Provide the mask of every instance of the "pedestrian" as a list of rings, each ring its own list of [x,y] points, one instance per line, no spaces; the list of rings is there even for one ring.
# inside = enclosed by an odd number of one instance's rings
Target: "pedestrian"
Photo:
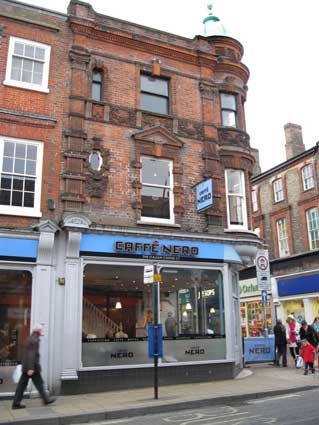
[[[12,409],[21,409],[27,406],[20,404],[24,393],[30,378],[32,380],[40,395],[45,405],[53,403],[56,400],[53,398],[49,398],[44,389],[44,383],[41,375],[40,356],[39,352],[40,338],[43,334],[43,328],[41,324],[34,325],[34,327],[31,335],[27,338],[22,360],[22,374],[16,389],[12,405]]]
[[[318,340],[316,332],[314,328],[310,325],[309,326],[306,320],[304,320],[301,322],[301,326],[300,331],[299,330],[301,340],[306,339],[310,344],[316,348],[317,348],[318,344]]]
[[[308,374],[308,368],[310,368],[313,374],[314,372],[315,374],[314,363],[316,349],[314,346],[309,343],[307,339],[303,339],[302,338],[301,343],[302,348],[300,354],[302,357],[304,361],[305,368],[304,372],[304,376]]]
[[[314,329],[317,335],[318,341],[319,339],[319,317],[315,317],[314,322],[313,320],[312,326]]]
[[[275,337],[276,357],[275,364],[276,366],[280,366],[280,359],[282,356],[282,365],[283,367],[287,367],[287,343],[286,330],[280,319],[276,320],[276,324],[273,329]]]
[[[298,353],[298,349],[297,338],[299,334],[299,329],[300,327],[296,319],[293,315],[294,314],[289,314],[287,318],[287,335],[288,345],[290,353],[294,360],[295,361],[296,361],[296,357]]]

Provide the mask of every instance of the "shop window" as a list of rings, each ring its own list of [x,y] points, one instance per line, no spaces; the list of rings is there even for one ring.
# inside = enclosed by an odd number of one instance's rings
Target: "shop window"
[[[309,247],[311,250],[319,248],[319,217],[318,208],[312,208],[306,211],[307,226],[308,232]]]
[[[254,190],[252,192],[252,200],[253,212],[257,212],[258,211],[258,207],[257,192],[258,191]]]
[[[313,168],[311,164],[309,164],[302,168],[302,178],[303,190],[305,191],[310,189],[314,187],[314,183]]]
[[[279,257],[284,257],[289,255],[289,246],[288,239],[287,226],[287,222],[285,218],[281,218],[276,222],[277,228],[278,247],[279,249]]]
[[[241,319],[242,333],[243,337],[259,337],[263,336],[263,305],[261,301],[253,301],[251,302],[241,303],[240,309]],[[273,333],[272,327],[271,310],[271,306],[269,300],[266,303],[266,323],[269,334]]]
[[[245,191],[244,172],[240,170],[230,169],[225,171],[226,188],[227,204],[228,226],[229,228],[238,229],[240,228],[245,229],[247,228],[247,215],[246,204]]]
[[[14,385],[11,378],[13,370],[16,364],[22,360],[23,349],[26,339],[30,334],[31,300],[32,276],[30,272],[22,270],[0,269],[0,364],[1,392],[7,392],[14,391]]]
[[[163,114],[169,114],[169,82],[167,79],[150,76],[151,75],[141,74],[140,87],[141,90],[140,95],[140,108],[143,110]]]
[[[91,96],[93,100],[97,101],[101,101],[102,99],[102,87],[103,75],[102,71],[98,70],[99,69],[94,69],[92,75],[92,89]]]
[[[42,143],[38,142],[0,137],[0,196],[1,214],[33,216],[41,216],[40,208],[41,180],[43,147]]]
[[[237,113],[236,96],[233,94],[225,93],[221,93],[221,107],[222,125],[228,127],[237,127]]]
[[[173,209],[174,205],[173,190],[173,184],[172,161],[147,157],[142,157],[141,160],[142,165],[141,174],[142,189],[141,194],[142,206],[141,219],[145,221],[168,223],[174,223],[174,214]]]
[[[152,285],[143,284],[144,267],[127,265],[106,265],[90,264],[85,266],[83,286],[82,349],[82,362],[84,367],[145,364],[153,363],[148,357],[148,325],[153,322]],[[225,327],[222,274],[216,270],[176,267],[162,267],[161,274],[159,305],[159,320],[163,327],[164,351],[163,362],[183,362],[201,360],[213,360],[225,358],[226,354],[225,335]],[[194,344],[193,337],[198,341]]]
[[[276,202],[274,203],[279,202],[284,200],[283,182],[281,178],[278,178],[280,179],[276,179],[273,183],[274,200]]]
[[[38,91],[49,92],[48,87],[49,64],[50,58],[50,46],[23,39],[12,37],[10,36],[6,75],[6,78],[4,84]]]

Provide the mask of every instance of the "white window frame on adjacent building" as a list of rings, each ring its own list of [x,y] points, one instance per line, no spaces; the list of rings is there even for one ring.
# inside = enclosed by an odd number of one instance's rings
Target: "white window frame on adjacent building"
[[[245,189],[245,180],[244,171],[237,169],[226,169],[225,172],[226,197],[227,201],[227,223],[229,229],[247,229],[247,211]],[[241,220],[236,220],[236,216],[237,218],[241,217]],[[231,181],[235,178],[235,184]]]
[[[49,93],[48,83],[49,75],[49,68],[51,47],[48,45],[24,39],[14,37],[10,37],[9,45],[5,80],[3,84],[11,86],[18,87],[29,90],[33,90],[42,92]],[[40,76],[40,68],[42,68],[41,74],[42,76],[41,81],[35,82],[36,75]],[[33,82],[28,80],[27,76],[32,78]],[[38,70],[36,70],[36,66],[38,66]]]
[[[0,195],[2,194],[2,190],[10,196],[9,204],[0,203],[0,210],[0,214],[5,215],[25,216],[34,217],[41,217],[40,205],[41,205],[42,169],[43,161],[43,144],[42,142],[19,139],[0,136]],[[27,193],[30,197],[34,194],[33,206],[14,205],[13,196],[14,193],[21,197],[23,204]],[[26,151],[22,154],[17,151]],[[0,202],[2,202],[2,198],[0,196]],[[28,183],[29,187],[25,188]]]
[[[314,207],[312,208],[311,208],[306,211],[306,215],[308,234],[309,246],[310,250],[319,249],[319,213],[318,208]]]
[[[173,224],[175,223],[174,210],[174,195],[173,190],[174,186],[173,177],[173,161],[165,159],[159,159],[154,157],[142,156],[141,161],[142,165],[140,177],[142,186],[141,199],[143,198],[143,189],[148,189],[148,190],[152,189],[162,191],[164,195],[166,190],[168,192],[169,210],[169,218],[165,218],[150,216],[143,215],[143,201],[142,204],[141,221],[153,223]],[[168,167],[168,181],[163,184],[152,183],[151,179],[148,181],[143,181],[143,162],[144,160],[148,162],[153,161],[158,165],[162,164],[166,167]],[[156,171],[154,171],[154,180],[156,180]]]
[[[252,202],[253,212],[257,212],[258,211],[258,207],[257,190],[255,189],[253,190],[252,191]]]
[[[274,199],[275,203],[278,202],[279,202],[284,200],[284,196],[283,183],[282,178],[279,178],[275,180],[274,179],[273,184]]]
[[[222,126],[229,127],[237,128],[238,127],[237,118],[237,99],[236,95],[229,93],[220,93],[221,110],[221,114]]]
[[[279,255],[280,259],[282,257],[289,256],[289,246],[288,237],[287,226],[287,222],[286,218],[280,218],[276,223],[277,232],[278,246]]]
[[[307,165],[303,167],[301,171],[302,177],[303,190],[305,191],[310,189],[314,187],[314,183],[313,168],[312,164],[307,164]]]

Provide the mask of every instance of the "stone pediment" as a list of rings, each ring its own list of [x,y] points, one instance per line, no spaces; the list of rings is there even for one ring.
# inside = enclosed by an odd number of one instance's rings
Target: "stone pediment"
[[[172,147],[178,148],[182,148],[184,144],[182,140],[170,133],[166,128],[159,126],[154,127],[138,132],[133,135],[134,140],[145,143],[153,143],[159,145],[168,145]]]
[[[38,223],[32,226],[33,228],[34,229],[41,232],[55,233],[60,230],[61,230],[60,228],[54,221],[50,220],[43,220]]]

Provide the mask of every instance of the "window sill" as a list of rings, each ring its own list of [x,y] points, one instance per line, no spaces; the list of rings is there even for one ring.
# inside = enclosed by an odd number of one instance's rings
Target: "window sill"
[[[253,231],[248,229],[242,228],[228,228],[223,230],[225,231],[223,232],[228,233],[238,233],[249,234],[255,236],[257,236],[256,232]]]
[[[166,227],[181,228],[181,225],[176,224],[172,223],[153,222],[145,221],[139,220],[141,221],[137,221],[137,224],[140,225],[154,226],[158,227],[158,226],[162,227]]]
[[[50,93],[50,90],[47,88],[34,86],[30,84],[26,84],[15,81],[8,80],[4,80],[6,81],[3,81],[3,85],[18,88],[33,91],[45,93]]]
[[[1,205],[0,204],[0,208],[1,210],[0,215],[20,216],[27,217],[36,217],[34,218],[42,217],[42,215],[41,211],[39,211],[32,209],[31,211],[23,210],[21,207],[20,211],[18,207],[13,209],[9,207],[6,208],[5,206]]]
[[[140,111],[142,113],[151,115],[160,117],[169,118],[173,119],[173,117],[170,113],[169,111],[167,114],[165,114],[158,112],[150,111],[142,109],[137,110]]]

